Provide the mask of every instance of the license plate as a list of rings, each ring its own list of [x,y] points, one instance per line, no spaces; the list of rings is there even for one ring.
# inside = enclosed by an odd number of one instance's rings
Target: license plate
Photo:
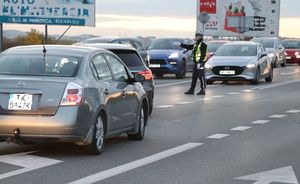
[[[152,68],[160,68],[160,64],[150,64],[149,67]]]
[[[235,73],[235,71],[233,70],[221,70],[220,73],[222,75],[234,75]]]
[[[291,56],[287,56],[286,59],[292,59],[292,57]]]
[[[32,95],[24,94],[10,94],[10,96],[8,104],[8,110],[22,110],[26,111],[32,110]]]

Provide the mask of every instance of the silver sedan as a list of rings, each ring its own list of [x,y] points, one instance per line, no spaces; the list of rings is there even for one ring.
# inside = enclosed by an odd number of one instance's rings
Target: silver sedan
[[[250,81],[254,84],[258,84],[263,77],[267,82],[272,82],[273,78],[273,67],[271,59],[268,55],[266,51],[261,44],[253,42],[231,42],[233,43],[228,43],[220,47],[211,59],[205,64],[206,74],[206,80],[208,84],[212,84],[215,81],[236,81],[245,80]]]
[[[88,146],[93,153],[101,154],[106,139],[127,132],[129,139],[141,140],[143,139],[148,116],[148,101],[147,96],[140,82],[145,78],[140,75],[133,76],[121,60],[114,54],[106,50],[93,48],[70,46],[30,46],[13,48],[1,53],[0,58],[0,141],[12,141],[18,143],[25,143],[34,141],[49,141],[70,142]]]

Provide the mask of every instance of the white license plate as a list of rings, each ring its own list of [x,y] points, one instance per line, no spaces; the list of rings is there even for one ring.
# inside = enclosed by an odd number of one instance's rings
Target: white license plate
[[[152,68],[160,68],[161,67],[160,64],[150,64],[149,67]]]
[[[292,59],[292,57],[291,56],[287,56],[286,59]]]
[[[23,110],[27,111],[32,110],[32,103],[33,99],[32,95],[24,94],[10,94],[10,96],[8,104],[8,110]]]
[[[235,75],[235,71],[233,70],[221,70],[219,73],[222,75]]]

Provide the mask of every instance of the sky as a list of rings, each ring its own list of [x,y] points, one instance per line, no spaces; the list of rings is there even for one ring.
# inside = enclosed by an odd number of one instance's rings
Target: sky
[[[66,35],[91,34],[105,36],[164,36],[162,37],[175,36],[190,37],[194,34],[196,27],[196,0],[96,0],[96,27],[72,27]],[[291,37],[300,37],[300,10],[300,0],[281,0],[280,36]],[[30,30],[32,28],[36,28],[43,31],[43,27],[35,25],[25,25],[5,24],[4,29]],[[60,26],[49,26],[49,34],[60,34],[68,27]]]

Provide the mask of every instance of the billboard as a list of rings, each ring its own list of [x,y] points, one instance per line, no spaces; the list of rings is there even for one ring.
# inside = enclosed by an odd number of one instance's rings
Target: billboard
[[[0,0],[0,23],[6,23],[29,24],[36,24],[59,25],[85,26],[95,26],[95,0]]]
[[[210,18],[208,22],[204,26],[204,34],[207,36],[247,36],[251,37],[268,36],[279,36],[280,3],[280,0],[197,0],[197,17],[203,13],[207,13]],[[197,19],[197,31],[203,31],[203,24]]]

